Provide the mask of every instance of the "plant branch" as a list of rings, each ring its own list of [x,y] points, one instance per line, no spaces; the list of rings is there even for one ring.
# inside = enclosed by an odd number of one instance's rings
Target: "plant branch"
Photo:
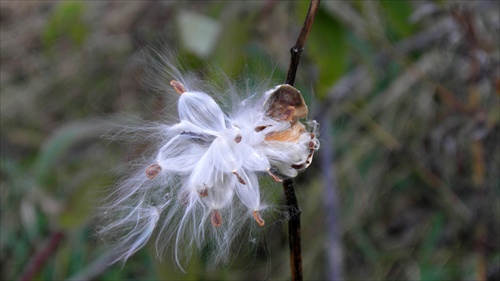
[[[27,281],[32,280],[45,264],[47,261],[56,250],[59,245],[62,241],[65,235],[60,231],[55,231],[51,236],[48,242],[43,248],[38,251],[28,264],[19,280]]]
[[[317,11],[319,7],[320,0],[311,0],[310,4],[303,26],[299,35],[294,45],[290,50],[291,54],[291,58],[285,83],[293,86],[295,79],[296,74],[301,56],[304,49],[304,46],[313,23]]]
[[[288,221],[289,244],[290,252],[290,258],[291,276],[293,281],[299,281],[303,280],[302,273],[301,238],[300,231],[300,210],[294,189],[294,184],[292,179],[286,179],[283,183],[284,192],[288,208],[292,212]],[[300,59],[303,51],[306,40],[313,23],[317,10],[319,6],[320,0],[311,0],[307,15],[300,33],[295,43],[291,49],[291,58],[285,83],[293,86]]]

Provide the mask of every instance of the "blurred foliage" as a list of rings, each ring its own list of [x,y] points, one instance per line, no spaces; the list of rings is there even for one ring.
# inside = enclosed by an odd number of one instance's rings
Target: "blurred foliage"
[[[317,158],[331,164],[322,168],[317,161],[296,180],[302,213],[304,279],[328,279],[329,222],[324,214],[331,211],[324,198],[325,188],[336,190],[340,207],[338,213],[345,280],[498,280],[500,276],[499,226],[500,156],[500,48],[499,1],[382,1],[324,1],[310,35],[299,70],[296,86],[304,93],[315,118],[332,120],[322,147],[332,145],[335,156],[319,152]],[[108,121],[123,113],[151,120],[161,120],[167,100],[149,85],[144,55],[152,48],[177,51],[197,73],[211,77],[204,64],[205,60],[237,79],[249,73],[254,83],[272,77],[277,84],[284,80],[289,58],[289,49],[295,40],[307,9],[307,2],[261,1],[173,1],[83,2],[1,1],[0,5],[1,63],[0,181],[1,185],[0,279],[11,280],[25,276],[44,250],[53,249],[34,272],[37,279],[58,280],[66,278],[108,280],[135,279],[196,280],[289,279],[286,224],[278,219],[265,228],[259,242],[239,251],[229,266],[209,272],[205,271],[206,256],[201,255],[189,264],[187,274],[179,273],[168,256],[163,262],[156,260],[150,248],[141,250],[123,266],[108,266],[110,255],[93,233],[97,226],[93,214],[101,199],[119,175],[116,171],[127,161],[140,155],[141,147],[131,151],[98,137],[109,128]],[[211,19],[217,39],[214,46],[197,53],[188,46],[213,43],[192,35],[199,33],[197,21]],[[336,182],[324,182],[320,169],[336,174]],[[276,198],[281,201],[280,187],[273,185]],[[178,26],[192,15],[193,25]]]
[[[87,27],[83,21],[84,7],[83,3],[73,2],[64,2],[57,6],[50,16],[45,28],[42,38],[44,44],[48,49],[57,41],[67,38],[71,40],[74,44],[79,45],[83,44],[87,35]]]
[[[307,55],[318,69],[317,98],[324,99],[328,90],[345,72],[347,64],[349,46],[346,42],[346,30],[339,22],[321,9],[317,13],[315,20],[314,27],[308,40]],[[302,11],[307,9],[308,2],[302,1]]]

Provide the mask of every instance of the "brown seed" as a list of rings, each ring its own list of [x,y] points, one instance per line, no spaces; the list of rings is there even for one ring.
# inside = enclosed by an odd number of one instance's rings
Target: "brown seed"
[[[239,134],[237,134],[234,140],[235,140],[236,143],[240,143],[242,139],[242,136]]]
[[[187,91],[186,90],[183,84],[180,82],[176,80],[172,80],[170,83],[170,84],[179,95],[180,95]]]
[[[152,164],[147,168],[145,172],[148,179],[154,179],[161,171],[161,167],[157,164]]]
[[[208,195],[208,189],[204,188],[206,189],[203,189],[199,191],[199,195],[202,197],[207,197]]]
[[[246,183],[243,179],[238,173],[237,171],[236,171],[231,172],[235,175],[236,175],[236,176],[238,180],[241,184],[246,185]]]
[[[269,170],[267,170],[267,172],[276,182],[280,182],[280,183],[284,181],[276,175],[274,174]]]
[[[300,164],[296,165],[298,164],[291,165],[291,167],[297,170],[301,170],[305,168],[305,164],[303,163],[304,164]]]
[[[308,145],[309,149],[314,150],[315,146],[316,143],[314,141],[310,141]]]
[[[262,227],[263,226],[265,225],[265,222],[260,215],[258,211],[254,211],[253,214],[253,216],[255,220],[258,224],[258,225]]]
[[[310,154],[308,156],[306,162],[306,168],[309,166],[312,160],[314,154],[313,153],[314,151],[312,150]]]
[[[220,214],[217,210],[212,210],[211,217],[211,222],[213,226],[218,228],[219,227],[222,225],[222,218]]]
[[[267,128],[268,127],[273,125],[264,125],[262,126],[258,126],[254,128],[256,129],[253,129],[257,132],[260,132]]]

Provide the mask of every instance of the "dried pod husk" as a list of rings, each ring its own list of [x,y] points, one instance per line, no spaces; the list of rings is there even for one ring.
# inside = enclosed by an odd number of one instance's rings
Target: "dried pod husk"
[[[264,104],[266,115],[276,120],[286,120],[288,121],[292,119],[305,118],[308,114],[308,109],[302,96],[300,92],[295,88],[287,84],[283,84],[278,86],[269,93],[267,99]]]

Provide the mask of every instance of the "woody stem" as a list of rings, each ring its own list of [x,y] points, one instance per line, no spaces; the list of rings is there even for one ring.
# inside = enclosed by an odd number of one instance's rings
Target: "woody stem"
[[[292,281],[299,281],[303,280],[302,273],[301,241],[300,230],[300,210],[294,189],[294,183],[290,178],[282,182],[287,206],[292,213],[288,220],[289,247],[290,249],[290,264]],[[291,58],[285,83],[293,86],[300,59],[303,51],[306,40],[313,23],[315,15],[319,6],[320,0],[311,0],[309,8],[303,25],[300,33],[295,43],[291,49]]]
[[[293,86],[300,59],[303,52],[305,43],[307,39],[308,35],[314,21],[314,19],[320,3],[320,0],[311,0],[309,8],[303,25],[299,35],[295,43],[290,50],[291,58],[286,78],[285,83]]]

